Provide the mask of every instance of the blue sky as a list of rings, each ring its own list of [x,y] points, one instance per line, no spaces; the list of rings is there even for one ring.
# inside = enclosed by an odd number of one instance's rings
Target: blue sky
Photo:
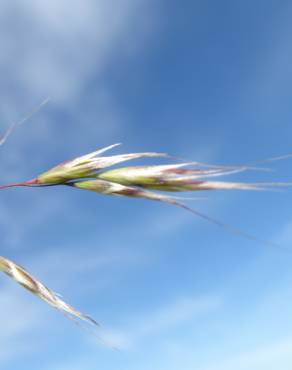
[[[291,153],[292,7],[290,1],[187,1],[181,2],[157,0],[86,0],[75,2],[53,0],[49,2],[4,0],[0,14],[1,130],[5,131],[11,121],[20,119],[46,96],[51,96],[50,103],[15,133],[1,150],[1,184],[29,179],[59,162],[116,142],[124,143],[116,152],[165,151],[178,157],[218,164],[236,164]],[[292,290],[291,255],[280,250],[271,249],[227,232],[180,209],[147,201],[105,197],[61,187],[44,189],[12,189],[1,193],[0,228],[2,255],[19,262],[71,304],[95,317],[102,325],[97,337],[75,325],[4,277],[1,281],[0,312],[0,366],[8,370],[72,370],[101,368],[105,370],[234,370],[289,370],[292,358],[291,309]],[[276,242],[292,249],[291,190],[282,192],[250,193],[229,192],[207,193],[208,199],[189,204],[195,208],[258,237]],[[273,172],[238,175],[233,179],[251,181],[291,181],[291,160],[272,163]],[[121,351],[110,350],[102,341],[114,343]]]

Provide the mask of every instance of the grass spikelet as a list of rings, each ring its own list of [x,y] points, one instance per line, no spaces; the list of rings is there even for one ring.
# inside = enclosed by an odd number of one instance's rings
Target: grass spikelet
[[[260,168],[254,167],[255,164],[275,161],[291,157],[291,155],[273,158],[240,166],[226,166],[210,165],[197,162],[189,162],[174,164],[142,166],[131,166],[111,169],[107,168],[126,161],[148,157],[170,157],[164,153],[148,152],[121,154],[109,156],[101,155],[120,144],[115,144],[62,163],[43,173],[32,180],[0,187],[0,189],[23,186],[30,187],[40,187],[65,185],[96,192],[101,194],[154,200],[174,205],[185,209],[213,223],[254,240],[258,239],[243,232],[202,214],[180,202],[182,198],[164,195],[158,192],[184,192],[209,190],[251,190],[255,191],[271,190],[292,185],[291,183],[276,182],[272,183],[251,183],[220,181],[212,181],[212,178],[234,174],[250,170],[267,170]]]
[[[61,184],[77,178],[85,178],[92,177],[99,171],[105,168],[110,167],[119,163],[135,159],[149,157],[164,157],[168,155],[164,153],[153,153],[149,152],[145,153],[133,153],[109,156],[100,156],[100,154],[116,145],[114,145],[77,158],[63,163],[38,176],[37,181],[38,185],[57,184]]]
[[[23,268],[10,260],[0,256],[0,270],[6,274],[10,277],[20,285],[56,309],[60,311],[70,318],[76,317],[77,318],[95,325],[99,325],[96,321],[90,317],[80,312],[73,307],[64,302],[58,295],[41,283],[39,280],[34,277]]]
[[[248,170],[245,166],[233,169],[226,169],[220,168],[206,170],[199,168],[181,168],[192,164],[190,163],[177,164],[179,165],[145,166],[127,167],[104,171],[96,175],[96,178],[125,185],[136,186],[149,189],[164,191],[180,192],[206,190],[229,190],[233,189],[242,190],[263,190],[272,187],[292,186],[288,183],[246,183],[224,182],[204,181],[205,178],[212,177],[224,176]]]
[[[145,152],[124,154],[109,156],[99,156],[104,152],[120,144],[113,144],[113,145],[106,147],[85,155],[62,163],[41,174],[35,178],[31,180],[19,183],[1,186],[0,189],[3,189],[11,187],[28,186],[48,186],[64,184],[70,181],[95,177],[96,173],[105,168],[110,167],[119,163],[135,159],[151,157],[165,157],[169,156],[165,153]]]

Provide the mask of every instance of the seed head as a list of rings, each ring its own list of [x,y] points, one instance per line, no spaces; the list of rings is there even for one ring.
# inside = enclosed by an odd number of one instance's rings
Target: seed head
[[[222,181],[208,181],[204,180],[211,177],[224,176],[244,171],[248,169],[247,167],[240,167],[232,169],[228,168],[213,168],[209,169],[195,168],[181,168],[192,165],[192,163],[181,163],[183,164],[167,165],[145,166],[138,166],[126,167],[99,172],[95,178],[111,182],[129,186],[134,186],[149,189],[162,191],[179,192],[206,190],[229,190],[233,189],[244,190],[263,190],[269,187],[289,186],[289,183],[242,183]]]
[[[110,156],[101,156],[102,153],[120,144],[115,144],[88,154],[60,164],[37,177],[38,185],[57,184],[62,184],[72,180],[92,177],[101,170],[119,163],[130,160],[145,157],[164,157],[168,155],[161,153],[154,153],[150,152],[142,153],[133,153]]]
[[[0,270],[2,271],[26,289],[47,303],[70,317],[76,317],[80,319],[91,323],[95,325],[99,324],[94,320],[88,316],[83,314],[77,310],[60,299],[58,295],[44,285],[38,280],[30,274],[23,268],[10,260],[0,256]]]

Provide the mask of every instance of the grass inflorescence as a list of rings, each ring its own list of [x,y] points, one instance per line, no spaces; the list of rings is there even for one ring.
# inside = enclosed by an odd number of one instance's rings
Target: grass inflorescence
[[[258,242],[278,248],[279,246],[271,242],[259,239],[234,227],[212,218],[207,215],[188,206],[183,202],[184,198],[172,195],[175,193],[220,190],[247,190],[260,191],[287,186],[291,186],[291,183],[252,183],[221,181],[217,181],[218,177],[226,176],[250,170],[260,170],[257,166],[260,162],[247,165],[235,166],[224,166],[212,165],[196,162],[189,162],[142,166],[112,167],[128,161],[143,158],[174,158],[164,153],[148,152],[120,154],[108,156],[104,154],[120,144],[114,144],[85,155],[63,162],[44,172],[32,179],[27,181],[0,186],[0,190],[15,187],[33,187],[66,186],[78,189],[91,191],[99,194],[132,198],[139,198],[167,203],[184,209],[231,232],[252,240]],[[97,325],[96,321],[80,312],[60,299],[58,295],[48,288],[17,264],[3,257],[0,257],[0,269],[21,285],[50,305],[71,317],[75,317]],[[0,140],[2,146],[18,124],[13,124]],[[280,157],[270,158],[261,162],[270,162],[291,157],[292,154]],[[38,109],[47,102],[45,100]]]

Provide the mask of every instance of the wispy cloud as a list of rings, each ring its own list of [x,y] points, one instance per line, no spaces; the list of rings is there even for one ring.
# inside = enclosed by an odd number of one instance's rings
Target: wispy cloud
[[[86,0],[81,3],[73,4],[69,1],[60,2],[55,0],[42,4],[35,0],[31,0],[24,4],[20,1],[12,2],[4,1],[2,5],[1,20],[1,43],[3,52],[1,53],[0,66],[7,72],[6,79],[10,79],[10,86],[18,87],[18,91],[25,89],[36,96],[48,94],[62,100],[70,99],[79,94],[83,88],[89,81],[93,74],[100,72],[113,53],[125,53],[130,48],[138,45],[137,39],[146,34],[147,27],[143,29],[143,24],[137,22],[143,11],[146,12],[150,9],[147,2],[130,0],[122,1],[102,1]],[[6,99],[8,95],[14,93],[7,90]],[[137,32],[132,32],[134,28]]]
[[[4,133],[11,121],[19,120],[44,98],[50,96],[51,102],[37,117],[33,117],[34,125],[28,123],[20,130],[21,134],[16,133],[13,137],[13,149],[8,146],[2,148],[1,171],[1,183],[30,174],[38,166],[44,166],[47,152],[52,159],[52,143],[59,148],[59,154],[63,152],[71,153],[79,147],[94,145],[94,149],[99,145],[110,143],[114,135],[118,135],[123,124],[123,116],[103,72],[109,63],[129,57],[143,45],[144,50],[155,23],[155,16],[152,7],[152,1],[139,0],[113,1],[102,1],[86,0],[81,3],[73,4],[69,1],[59,2],[55,0],[42,4],[35,0],[30,0],[24,4],[20,1],[12,2],[4,0],[0,17],[0,68],[2,72],[0,122],[0,133]],[[32,147],[37,148],[40,144],[42,156],[27,157]],[[64,140],[70,135],[71,145],[64,148]],[[57,115],[61,112],[66,112],[66,119]],[[92,87],[88,96],[88,84]],[[81,130],[85,135],[80,135]]]
[[[25,259],[22,264],[26,265],[30,271],[35,271],[35,274],[41,275],[41,280],[46,281],[50,281],[50,286],[54,285],[54,288],[70,290],[76,296],[80,295],[97,294],[98,289],[102,290],[112,284],[112,279],[118,279],[119,273],[129,271],[132,267],[143,266],[150,262],[152,257],[146,255],[146,251],[142,250],[135,250],[117,245],[104,244],[100,239],[100,245],[95,246],[89,242],[83,244],[81,249],[78,244],[74,245],[72,243],[67,249],[64,245],[59,249],[59,245],[55,245],[51,250],[46,249],[44,252],[39,253],[35,252],[33,256]]]
[[[211,366],[203,367],[199,367],[200,370],[235,370],[233,369],[242,370],[272,370],[277,369],[286,370],[290,370],[291,366],[292,356],[292,338],[287,338],[287,339],[256,348],[251,350],[233,355],[228,359],[227,359],[222,362],[218,362]]]
[[[26,300],[22,294],[17,294],[22,291],[17,289],[19,287],[12,287],[9,283],[5,284],[1,283],[0,308],[1,306],[0,324],[1,328],[0,347],[0,364],[3,364],[11,359],[17,360],[18,356],[22,356],[25,354],[36,352],[35,343],[35,334],[43,329],[47,326],[47,322],[43,319],[41,310],[34,300]],[[31,338],[28,342],[27,338]]]
[[[145,313],[140,316],[132,317],[125,328],[119,331],[115,330],[109,331],[105,331],[103,335],[105,341],[112,345],[122,349],[131,349],[138,346],[140,342],[142,342],[149,339],[152,343],[155,338],[162,336],[167,332],[174,330],[179,326],[188,323],[193,323],[205,316],[216,311],[222,307],[223,301],[221,297],[214,295],[209,296],[197,297],[179,297],[175,300],[151,312],[152,311]]]

